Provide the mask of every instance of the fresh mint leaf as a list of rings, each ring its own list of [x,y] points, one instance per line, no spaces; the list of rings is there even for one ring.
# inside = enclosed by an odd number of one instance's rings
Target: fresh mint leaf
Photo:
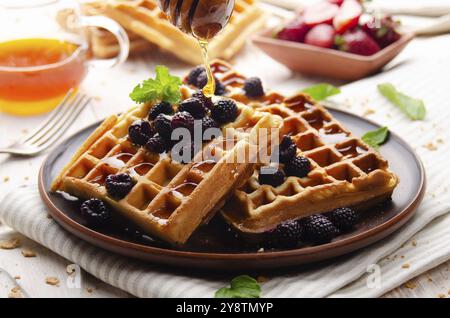
[[[368,132],[362,136],[362,140],[367,144],[372,147],[376,149],[378,149],[380,145],[382,145],[387,139],[389,134],[389,130],[388,127],[381,127],[381,128],[371,131]]]
[[[392,84],[388,83],[378,84],[378,89],[381,94],[385,97],[392,103],[398,107],[405,113],[413,120],[423,120],[426,115],[426,109],[423,100],[413,98],[403,93],[398,91]]]
[[[320,83],[306,88],[301,91],[308,94],[314,99],[314,100],[319,101],[323,100],[331,96],[339,94],[341,91],[340,89],[330,84],[326,83]]]
[[[225,287],[218,290],[215,294],[215,298],[260,298],[261,288],[257,281],[253,278],[247,275],[242,275],[235,278],[231,280],[230,287]]]
[[[155,79],[149,79],[144,81],[136,86],[130,95],[130,97],[134,102],[141,103],[151,102],[159,100],[174,104],[178,103],[181,99],[180,87],[182,84],[181,78],[170,75],[169,70],[167,67],[159,65],[155,69],[156,76]]]

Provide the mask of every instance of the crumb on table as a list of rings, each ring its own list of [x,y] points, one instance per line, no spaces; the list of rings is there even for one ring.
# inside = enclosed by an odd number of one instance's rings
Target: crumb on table
[[[16,238],[13,238],[3,241],[0,242],[0,247],[1,249],[5,249],[10,250],[18,248],[20,245],[21,244],[20,239]]]
[[[28,258],[32,258],[37,256],[37,254],[33,251],[29,249],[23,249],[21,252],[24,257]]]
[[[45,281],[46,283],[47,284],[53,286],[59,286],[59,284],[60,282],[58,278],[54,277],[47,277]]]
[[[19,287],[15,287],[11,289],[8,295],[8,298],[23,298],[23,296],[21,291]]]
[[[410,268],[410,264],[406,263],[401,266],[403,269],[406,269]]]
[[[409,289],[415,289],[417,287],[416,283],[412,282],[414,281],[409,281],[403,285],[405,286],[405,287]]]

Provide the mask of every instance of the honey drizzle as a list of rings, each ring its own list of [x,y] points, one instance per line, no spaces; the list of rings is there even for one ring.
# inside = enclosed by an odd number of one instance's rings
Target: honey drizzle
[[[202,51],[202,55],[204,63],[204,66],[206,70],[208,81],[204,88],[203,89],[203,93],[206,97],[211,98],[215,93],[215,88],[216,90],[215,84],[214,75],[213,75],[209,61],[208,46],[208,41],[200,39],[198,39]]]

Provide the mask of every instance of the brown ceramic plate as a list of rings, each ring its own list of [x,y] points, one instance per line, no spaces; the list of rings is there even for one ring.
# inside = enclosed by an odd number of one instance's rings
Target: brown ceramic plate
[[[50,213],[59,224],[75,235],[95,245],[119,254],[148,261],[167,265],[182,266],[186,268],[200,268],[220,270],[241,270],[279,268],[320,261],[342,255],[357,250],[384,238],[405,224],[412,216],[423,196],[425,188],[425,173],[419,158],[407,144],[395,134],[391,134],[389,141],[381,149],[382,154],[389,160],[392,170],[400,177],[401,183],[395,191],[391,202],[365,213],[353,232],[339,236],[330,243],[318,246],[306,246],[291,250],[268,250],[257,253],[258,247],[242,245],[229,231],[219,216],[213,218],[209,225],[198,229],[183,250],[167,246],[148,237],[133,238],[123,230],[127,221],[115,220],[118,226],[94,230],[87,227],[79,213],[79,203],[67,201],[61,195],[49,193],[50,183],[80,145],[92,132],[99,122],[75,134],[53,150],[43,164],[40,172],[39,187],[42,198]],[[378,128],[376,124],[346,112],[330,109],[334,116],[358,136],[370,130]]]
[[[388,46],[372,56],[363,56],[330,49],[321,48],[306,44],[277,39],[273,37],[273,30],[269,30],[253,38],[253,43],[271,57],[291,69],[309,75],[316,75],[345,80],[357,80],[377,72],[400,53],[414,37],[414,33],[406,33],[396,42]]]

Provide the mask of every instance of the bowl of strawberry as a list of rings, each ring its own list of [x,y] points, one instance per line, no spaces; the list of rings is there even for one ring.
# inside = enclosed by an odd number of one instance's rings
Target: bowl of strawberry
[[[291,69],[306,74],[323,76],[345,80],[356,80],[380,71],[386,64],[399,54],[414,37],[414,33],[402,33],[398,32],[399,24],[389,16],[375,16],[365,13],[363,5],[357,0],[325,0],[306,7],[291,20],[286,22],[276,30],[267,30],[253,39],[254,44],[270,56]]]

